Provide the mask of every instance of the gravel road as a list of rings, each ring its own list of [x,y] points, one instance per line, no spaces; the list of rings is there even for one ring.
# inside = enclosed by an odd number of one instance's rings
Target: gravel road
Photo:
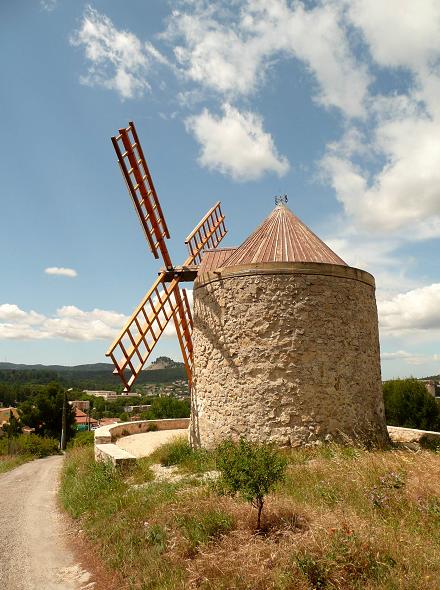
[[[53,456],[30,462],[0,476],[0,589],[6,590],[91,590],[95,585],[89,573],[83,570],[72,553],[65,544],[63,522],[63,518],[57,507],[57,490],[59,475],[63,460],[62,456]]]

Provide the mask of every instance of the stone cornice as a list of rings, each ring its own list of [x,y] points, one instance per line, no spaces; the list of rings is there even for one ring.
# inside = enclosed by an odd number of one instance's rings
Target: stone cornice
[[[321,263],[287,262],[272,262],[270,263],[257,263],[231,267],[226,267],[198,274],[194,284],[194,290],[211,283],[221,281],[225,279],[240,277],[266,275],[304,275],[327,276],[353,280],[361,282],[375,288],[375,278],[369,273],[360,269],[343,265]]]

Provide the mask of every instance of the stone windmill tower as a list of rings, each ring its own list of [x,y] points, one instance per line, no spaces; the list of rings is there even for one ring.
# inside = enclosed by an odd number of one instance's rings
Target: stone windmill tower
[[[258,441],[269,441],[284,445],[310,444],[320,439],[348,437],[381,444],[387,440],[382,394],[374,278],[367,272],[349,267],[288,209],[285,200],[279,198],[275,209],[255,232],[238,248],[217,248],[226,233],[223,215],[219,201],[212,207],[187,237],[188,257],[180,267],[173,264],[166,243],[170,235],[134,124],[129,122],[112,140],[119,164],[149,247],[155,258],[162,258],[164,266],[107,352],[124,386],[124,393],[130,391],[157,343],[170,323],[175,327],[192,395],[190,437],[193,445],[211,447],[224,438],[242,436]],[[194,281],[194,319],[182,282]]]
[[[193,340],[194,354],[191,431],[191,440],[195,446],[212,447],[225,438],[243,436],[252,440],[295,446],[329,438],[340,440],[347,437],[368,443],[383,444],[387,439],[382,393],[374,278],[367,272],[350,267],[325,244],[287,208],[285,202],[278,202],[277,206],[258,228],[237,249],[205,251],[194,286],[194,317]]]

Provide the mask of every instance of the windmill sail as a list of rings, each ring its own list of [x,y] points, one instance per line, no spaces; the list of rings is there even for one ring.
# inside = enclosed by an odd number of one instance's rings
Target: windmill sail
[[[112,141],[118,160],[121,169],[147,239],[151,250],[155,258],[159,258],[159,250],[167,269],[173,268],[165,241],[170,237],[166,222],[156,192],[137,134],[134,123],[130,121],[128,129],[120,129],[118,136],[112,137]]]
[[[106,354],[111,358],[115,366],[114,374],[118,374],[125,386],[124,391],[129,391],[160,337],[163,333],[171,319],[176,317],[176,313],[180,315],[178,309],[180,304],[176,296],[178,292],[178,278],[169,283],[164,282],[164,273],[161,273],[149,291],[134,312],[118,337],[112,344]]]
[[[222,214],[220,202],[217,202],[208,212],[205,216],[188,236],[185,241],[189,251],[190,255],[183,265],[199,264],[201,260],[201,255],[206,248],[216,248],[227,232],[224,222],[224,215]]]
[[[165,268],[158,277],[106,354],[111,358],[115,366],[114,373],[118,374],[124,385],[125,393],[130,390],[167,325],[173,319],[190,386],[192,382],[193,348],[191,337],[193,326],[191,312],[186,291],[180,289],[179,283],[188,278],[188,272],[194,280],[204,249],[216,247],[226,234],[224,219],[219,202],[214,205],[202,219],[185,241],[189,250],[189,255],[182,268],[174,268],[165,242],[170,236],[150,173],[138,138],[134,123],[130,122],[127,128],[119,130],[119,134],[112,139],[117,158],[152,253],[157,258],[161,255],[165,264]]]

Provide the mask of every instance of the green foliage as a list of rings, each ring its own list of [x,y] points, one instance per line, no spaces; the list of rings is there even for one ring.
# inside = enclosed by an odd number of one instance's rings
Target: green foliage
[[[251,443],[242,438],[237,444],[229,440],[220,444],[216,451],[216,465],[221,474],[221,478],[218,483],[220,491],[233,495],[238,493],[258,510],[257,523],[257,530],[260,529],[262,512],[265,496],[272,490],[278,482],[284,479],[287,464],[287,460],[283,457],[271,445]]]
[[[81,432],[77,432],[68,444],[68,448],[74,448],[88,446],[92,446],[94,443],[94,433],[87,431],[83,431]]]
[[[193,473],[201,473],[215,468],[215,460],[212,454],[203,449],[193,449],[185,438],[177,438],[176,439],[162,445],[150,456],[152,461],[158,461],[161,465],[166,466],[177,465],[187,471]]]
[[[79,391],[86,389],[95,389],[112,390],[120,392],[122,388],[119,378],[113,374],[113,365],[105,363],[100,363],[88,365],[82,365],[75,367],[53,366],[46,367],[41,364],[37,369],[27,365],[16,365],[9,363],[0,363],[0,400],[7,404],[23,401],[28,398],[27,389],[29,385],[46,385],[56,381],[60,383],[63,388],[73,387]],[[169,383],[178,380],[186,380],[186,373],[183,363],[175,363],[167,368],[141,372],[137,380],[137,385]]]
[[[2,431],[8,438],[15,437],[22,433],[22,425],[20,420],[16,418],[14,414],[11,412],[8,422],[4,423],[2,426]]]
[[[147,420],[152,419],[178,418],[189,417],[190,415],[190,403],[186,400],[181,400],[171,397],[160,397],[152,401],[151,408],[146,412],[142,414]]]
[[[398,379],[385,382],[383,388],[385,409],[387,424],[397,426],[427,430],[440,430],[440,407],[438,403],[427,391],[423,383],[415,379]]]
[[[70,451],[65,463],[61,484],[60,495],[65,507],[73,517],[77,518],[87,512],[96,510],[100,500],[125,491],[126,487],[119,472],[114,468],[110,462],[95,462],[92,448],[78,448]]]
[[[35,429],[35,433],[39,435],[48,437],[59,438],[61,434],[62,420],[62,413],[64,397],[64,392],[59,384],[55,383],[46,386],[42,389],[31,399],[24,402],[18,406],[21,422],[27,426]],[[72,407],[68,404],[67,409],[67,441],[74,435],[75,414]]]
[[[233,526],[233,520],[231,516],[219,510],[209,510],[196,516],[192,515],[181,515],[176,518],[177,524],[181,529],[185,537],[189,542],[191,551],[194,551],[197,547],[217,538],[231,530]]]
[[[59,453],[58,452],[59,440],[47,437],[43,437],[32,434],[27,435],[23,434],[9,440],[5,438],[0,439],[0,455],[31,455],[35,457],[43,457]]]
[[[148,543],[152,546],[161,554],[166,548],[167,540],[167,535],[166,531],[163,526],[158,524],[154,524],[148,528],[146,537]]]
[[[156,451],[155,456],[163,466],[180,465],[188,459],[193,452],[188,442],[183,438],[179,438],[163,445]]]

